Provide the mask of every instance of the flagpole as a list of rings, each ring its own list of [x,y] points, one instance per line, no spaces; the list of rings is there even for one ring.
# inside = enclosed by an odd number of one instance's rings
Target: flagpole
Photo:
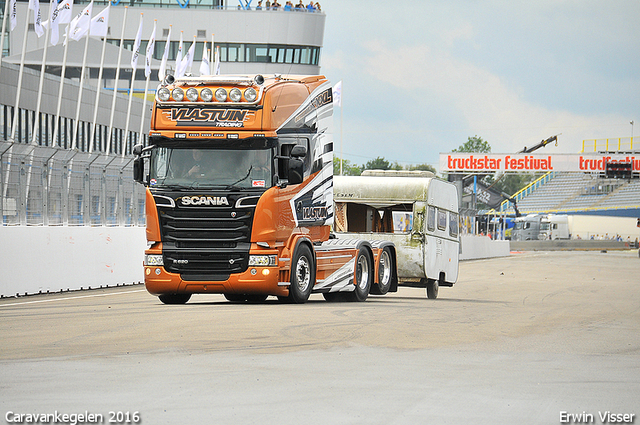
[[[82,97],[84,78],[84,73],[85,69],[88,50],[88,46],[90,37],[90,19],[89,22],[89,29],[87,30],[83,57],[83,61],[81,69],[79,88],[76,111],[75,120],[72,135],[72,150],[77,149],[77,135],[79,127],[79,122],[80,112],[82,101]]]
[[[126,148],[128,145],[128,133],[129,127],[132,102],[133,93],[135,78],[136,70],[136,66],[133,66],[129,94],[128,108],[127,111],[125,129],[124,136],[125,140],[124,141],[124,145],[122,151],[122,157],[124,157],[126,152]],[[142,26],[143,14],[142,12],[140,15],[140,21],[139,28],[143,27]],[[133,54],[136,54],[135,50],[140,48],[135,46],[134,45],[134,50]],[[136,43],[140,42],[136,37]],[[137,62],[137,56],[136,59]]]
[[[6,28],[6,24],[9,17],[9,8],[10,0],[5,0],[5,9],[4,11],[2,27],[2,31],[0,39],[0,74],[1,74],[3,53],[4,51],[5,34]]]
[[[155,34],[157,19],[154,22],[154,28],[152,34],[152,36],[149,41],[150,44],[147,46],[147,53],[145,56],[145,71],[146,77],[144,93],[142,108],[140,130],[140,142],[143,143],[144,122],[146,109],[147,97],[148,88],[151,74],[151,70],[150,68],[153,52],[155,48]],[[146,71],[148,67],[149,72]],[[151,44],[153,42],[153,47]]]
[[[17,126],[19,114],[19,105],[24,66],[25,57],[28,32],[29,20],[29,9],[27,9],[22,49],[18,80],[16,91],[16,97],[14,109],[14,114],[12,124],[11,141],[15,142],[15,135],[17,130]]]
[[[215,35],[216,34],[212,33],[211,45],[210,64],[214,64],[215,49],[214,38],[215,40]],[[211,74],[214,74],[215,70],[214,72],[211,72]]]
[[[58,100],[54,127],[53,142],[53,146],[56,147],[56,139],[58,135],[60,116],[61,106],[66,69],[66,63],[68,51],[69,40],[70,30],[70,25],[68,25],[65,37],[63,59],[60,80],[58,96]],[[61,146],[61,140],[59,140],[60,144]]]
[[[123,17],[123,22],[119,47],[118,57],[114,85],[112,101],[112,105],[110,114],[110,118],[107,141],[107,145],[106,154],[109,155],[111,151],[112,132],[114,115],[115,108],[117,97],[118,86],[120,69],[121,61],[121,57],[123,42],[125,31],[126,21],[128,6],[125,6],[125,9]]]
[[[92,153],[94,144],[94,139],[96,127],[97,115],[99,103],[100,96],[102,88],[102,80],[104,61],[106,46],[107,35],[105,35],[103,39],[103,44],[102,48],[101,59],[98,78],[97,82],[96,93],[96,99],[95,101],[93,118],[89,143],[89,153]],[[97,149],[101,150],[102,146]]]
[[[39,121],[38,117],[40,112],[45,70],[47,54],[51,28],[51,23],[46,31],[45,40],[45,44],[43,52],[43,57],[41,66],[41,70],[39,82],[39,87],[37,96],[37,100],[34,123],[33,128],[32,135],[32,139],[31,143],[36,145],[36,134],[39,130]]]

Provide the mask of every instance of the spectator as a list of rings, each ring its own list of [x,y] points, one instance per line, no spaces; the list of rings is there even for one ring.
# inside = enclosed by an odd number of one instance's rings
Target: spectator
[[[258,1],[256,8],[256,10],[262,10],[262,0]]]
[[[321,12],[321,7],[319,3],[317,1],[315,4],[315,9],[319,12]]]
[[[305,8],[305,4],[304,6],[303,0],[299,0],[299,3],[295,6],[295,10],[298,11],[303,11]]]
[[[274,0],[273,4],[272,2],[272,10],[277,10],[279,9],[281,5],[279,4],[277,0]]]
[[[284,11],[291,11],[292,9],[292,5],[291,1],[287,1],[285,4],[284,9]]]
[[[266,8],[266,10],[270,10],[271,8],[271,4],[270,0],[267,0],[265,4]]]
[[[311,2],[307,5],[307,8],[306,6],[308,12],[314,12],[315,10],[314,4],[313,1],[309,1]]]

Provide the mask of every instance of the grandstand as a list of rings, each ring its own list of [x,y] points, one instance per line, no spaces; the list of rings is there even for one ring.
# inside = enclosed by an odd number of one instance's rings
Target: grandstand
[[[538,179],[514,195],[519,210],[521,214],[540,213],[583,214],[632,217],[640,217],[640,180],[634,179],[629,180],[605,178],[598,174],[563,172],[551,172]],[[500,213],[514,214],[513,206],[506,200],[500,207]]]

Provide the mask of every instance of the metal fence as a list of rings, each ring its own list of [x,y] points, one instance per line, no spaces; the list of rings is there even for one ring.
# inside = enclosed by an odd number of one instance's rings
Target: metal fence
[[[145,193],[143,187],[132,180],[133,158],[101,153],[90,153],[58,148],[6,142],[0,142],[0,193],[2,200],[0,207],[1,224],[9,226],[22,225],[130,226],[145,225],[144,211]]]

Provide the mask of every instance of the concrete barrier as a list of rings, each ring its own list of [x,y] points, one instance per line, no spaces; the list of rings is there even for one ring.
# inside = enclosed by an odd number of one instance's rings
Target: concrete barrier
[[[557,240],[553,241],[547,240],[539,241],[511,241],[511,249],[514,251],[544,251],[567,250],[627,250],[635,248],[635,243],[607,240]]]
[[[469,260],[487,258],[510,256],[510,241],[506,240],[505,241],[493,240],[486,236],[463,235],[461,238],[461,249],[460,260]]]
[[[26,226],[6,227],[0,227],[0,297],[124,285],[144,282],[144,278],[142,265],[146,243],[144,227]]]

